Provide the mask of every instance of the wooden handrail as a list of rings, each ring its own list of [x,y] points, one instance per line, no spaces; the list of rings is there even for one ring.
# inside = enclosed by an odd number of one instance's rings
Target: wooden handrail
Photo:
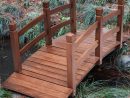
[[[71,20],[67,20],[67,21],[62,22],[58,24],[51,27],[51,32],[55,32],[54,33],[59,29],[65,26],[70,24],[71,22]]]
[[[120,10],[116,10],[118,11],[113,11],[111,12],[107,15],[103,17],[103,22],[106,22],[110,19],[116,16],[120,15],[121,11],[120,13]]]
[[[21,49],[20,50],[20,54],[23,54],[24,53],[34,45],[46,36],[46,34],[47,33],[43,32],[40,34],[34,39],[28,43]]]
[[[19,36],[23,35],[23,34],[35,25],[39,22],[43,20],[43,18],[44,14],[41,15],[34,19],[20,30],[18,33]]]
[[[71,4],[65,4],[67,5],[63,5],[53,9],[50,11],[50,14],[54,14],[62,11],[66,9],[69,9],[71,6]]]
[[[120,30],[120,28],[118,27],[116,27],[112,29],[107,32],[106,31],[103,37],[105,39],[106,39],[113,34],[119,32]]]
[[[98,26],[98,22],[96,22],[90,26],[89,27],[84,33],[79,36],[79,37],[75,42],[76,46],[79,46],[80,43],[86,39],[86,37],[89,37],[90,33],[91,35],[93,31],[96,30],[97,26]]]

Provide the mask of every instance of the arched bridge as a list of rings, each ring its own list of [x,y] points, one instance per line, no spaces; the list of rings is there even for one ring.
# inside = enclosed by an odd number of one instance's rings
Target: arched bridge
[[[90,26],[86,29],[78,31],[76,29],[76,0],[70,0],[70,4],[63,5],[53,9],[49,9],[49,3],[47,2],[43,3],[43,14],[33,20],[22,29],[19,31],[17,31],[16,24],[15,22],[11,22],[10,26],[10,34],[12,49],[13,57],[15,72],[3,83],[3,87],[12,90],[32,97],[39,98],[67,98],[70,96],[74,96],[76,92],[76,87],[89,72],[96,64],[102,64],[102,59],[118,47],[122,47],[122,42],[127,39],[123,34],[123,24],[124,4],[124,0],[118,0],[118,9],[112,11],[105,16],[103,14],[103,8],[96,8],[96,21]],[[44,19],[44,25],[45,31],[40,33],[36,38],[26,44],[24,47],[20,48],[19,43],[19,37],[23,35],[24,33]],[[62,11],[69,8],[70,12],[70,19],[55,25],[51,26],[51,15]],[[21,59],[21,55],[37,43],[45,37],[46,45],[42,47],[25,60],[22,64]],[[62,27],[68,25],[71,27],[71,32],[56,39],[52,39],[56,31]],[[103,24],[113,17],[117,17],[117,26],[107,31],[103,26]]]

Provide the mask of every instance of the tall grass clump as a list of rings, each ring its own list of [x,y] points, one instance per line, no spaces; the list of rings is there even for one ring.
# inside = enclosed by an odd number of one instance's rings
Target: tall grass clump
[[[130,94],[130,88],[127,87],[129,86],[126,86],[122,84],[123,85],[118,85],[112,86],[112,82],[109,80],[107,81],[100,81],[92,82],[91,84],[87,82],[81,83],[77,90],[77,94],[76,98],[128,98],[128,97]],[[118,82],[120,81],[116,81],[114,82]]]

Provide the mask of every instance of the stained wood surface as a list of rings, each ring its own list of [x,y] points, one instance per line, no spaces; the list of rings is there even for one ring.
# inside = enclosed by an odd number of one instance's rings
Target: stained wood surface
[[[60,96],[62,96],[62,98],[66,98],[69,96],[72,91],[72,89],[69,89],[67,86],[67,69],[66,48],[66,44],[65,39],[66,41],[66,35],[65,35],[53,40],[52,46],[44,47],[42,47],[25,61],[22,65],[22,69],[21,73],[14,73],[14,74],[10,76],[6,82],[4,82],[4,87],[24,94],[27,95],[37,98],[61,98]],[[82,65],[78,69],[76,73],[76,85],[78,85],[82,80],[89,72],[94,66],[95,64],[99,59],[99,58],[94,56],[94,48],[93,51],[87,57],[87,59],[85,59]],[[116,34],[114,33],[112,37],[107,38],[103,43],[103,51],[104,57],[115,49],[119,44],[116,40]],[[79,58],[85,50],[91,46],[91,43],[93,43],[95,39],[95,32],[93,32],[88,39],[84,40],[78,48],[75,54],[75,59]],[[80,37],[83,31],[79,31],[76,37],[76,38]],[[104,29],[104,34],[106,34],[106,29]],[[52,92],[54,93],[48,93],[49,92],[47,91]],[[59,93],[56,93],[56,91],[59,91]],[[60,89],[64,88],[63,89],[63,90]]]
[[[37,98],[67,98],[69,94],[70,95],[72,91],[72,90],[68,88],[61,86],[57,85],[44,81],[39,80],[35,78],[34,78],[24,75],[17,73],[13,73],[9,79],[8,77],[8,80],[3,84],[4,86],[5,87],[13,90],[17,92],[23,92],[23,93],[31,96]]]

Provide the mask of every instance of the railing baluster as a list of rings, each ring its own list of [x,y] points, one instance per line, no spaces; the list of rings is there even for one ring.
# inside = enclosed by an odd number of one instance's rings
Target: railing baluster
[[[76,0],[70,0],[71,8],[70,7],[70,11],[71,25],[71,32],[74,34],[76,34]]]
[[[43,2],[43,13],[45,14],[44,17],[44,25],[45,31],[47,34],[45,40],[46,38],[46,45],[52,45],[52,35],[50,29],[51,31],[51,21],[50,23],[51,19],[50,14],[49,2]]]
[[[100,58],[99,64],[102,64],[102,51],[103,53],[102,48],[103,46],[102,45],[103,41],[102,34],[103,36],[102,32],[102,28],[103,22],[102,23],[103,19],[103,14],[102,16],[103,12],[103,8],[97,8],[96,11],[96,19],[98,22],[98,26],[96,30],[96,37],[95,35],[96,38],[94,39],[98,40],[99,44],[100,45],[96,48],[95,53],[95,55]]]
[[[120,47],[122,47],[123,37],[123,22],[124,8],[124,0],[118,0],[118,11],[119,9],[121,13],[120,14],[119,16],[118,14],[118,21],[117,25],[119,26],[120,30],[117,34],[117,41],[121,42],[120,43]]]
[[[13,58],[14,68],[15,72],[20,72],[22,68],[21,64],[21,60],[19,48],[19,41],[18,32],[16,30],[16,23],[15,22],[11,22],[9,26],[10,32],[10,36],[11,42],[12,52]]]
[[[68,87],[73,89],[75,92],[76,88],[76,71],[75,73],[76,69],[74,58],[74,47],[75,35],[71,33],[67,34],[66,38],[67,44],[66,48],[67,46],[67,81]]]

